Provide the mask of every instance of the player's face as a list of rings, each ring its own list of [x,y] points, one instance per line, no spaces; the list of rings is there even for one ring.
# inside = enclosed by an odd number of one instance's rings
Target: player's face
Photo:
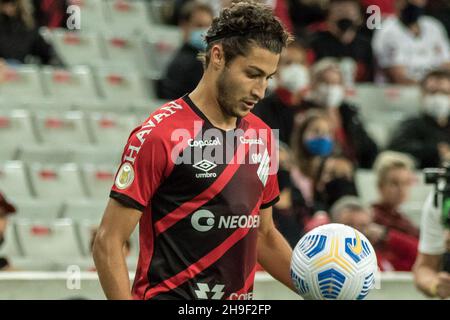
[[[386,175],[384,180],[380,185],[380,192],[382,199],[383,203],[390,205],[395,208],[399,206],[407,200],[413,180],[411,171],[405,168],[395,168],[388,171]]]
[[[224,66],[217,80],[218,102],[224,114],[230,117],[245,117],[254,107],[256,103],[264,97],[268,84],[269,79],[276,71],[280,55],[271,52],[271,51],[257,47],[253,47],[247,56],[238,56],[226,66]]]

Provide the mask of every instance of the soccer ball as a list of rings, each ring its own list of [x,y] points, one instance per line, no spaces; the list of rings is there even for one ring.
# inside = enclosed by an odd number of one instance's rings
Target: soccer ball
[[[304,299],[325,300],[360,300],[366,297],[375,284],[375,277],[377,269],[377,261],[374,249],[366,237],[354,228],[341,224],[327,224],[318,227],[309,232],[302,237],[294,249],[291,264],[291,278],[298,292]]]

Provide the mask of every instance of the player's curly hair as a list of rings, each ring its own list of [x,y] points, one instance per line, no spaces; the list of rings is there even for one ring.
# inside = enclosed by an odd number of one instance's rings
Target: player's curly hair
[[[206,52],[200,56],[205,68],[209,65],[211,49],[213,45],[220,43],[223,49],[226,64],[230,63],[237,55],[246,56],[251,46],[257,46],[278,54],[293,40],[292,36],[286,30],[278,18],[275,17],[271,8],[256,1],[248,1],[237,0],[232,3],[230,7],[223,9],[219,16],[214,19],[212,24],[205,37],[207,44]]]

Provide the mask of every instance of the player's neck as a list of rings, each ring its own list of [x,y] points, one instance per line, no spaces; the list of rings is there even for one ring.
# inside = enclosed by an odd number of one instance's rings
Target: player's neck
[[[237,118],[235,117],[231,117],[224,113],[218,102],[217,97],[218,92],[214,82],[206,79],[206,76],[204,76],[195,89],[189,95],[190,98],[200,111],[206,116],[213,126],[226,131],[231,130],[236,128]]]

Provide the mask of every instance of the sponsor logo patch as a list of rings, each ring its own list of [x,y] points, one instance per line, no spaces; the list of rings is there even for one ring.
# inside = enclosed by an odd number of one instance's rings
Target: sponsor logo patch
[[[120,168],[116,178],[115,183],[116,187],[121,190],[128,188],[132,183],[134,180],[134,170],[131,164],[127,162],[125,162]]]

